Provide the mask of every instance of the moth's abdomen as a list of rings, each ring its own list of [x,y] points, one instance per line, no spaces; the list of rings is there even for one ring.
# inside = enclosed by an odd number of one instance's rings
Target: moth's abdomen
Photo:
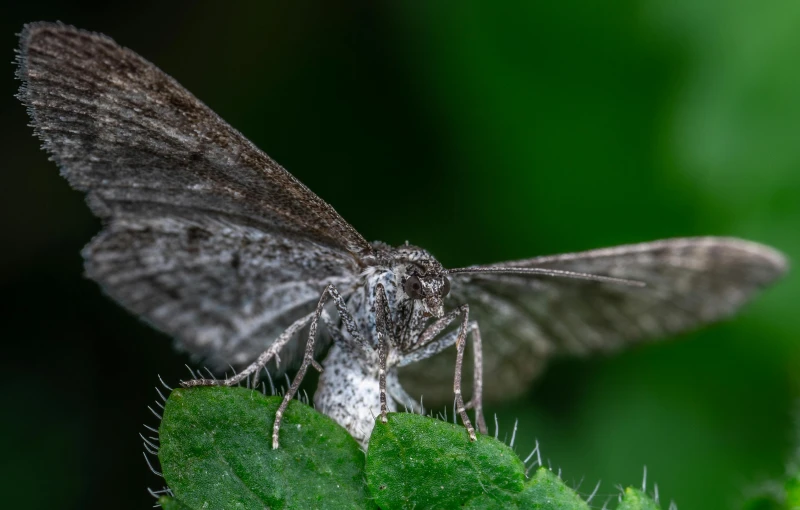
[[[323,363],[324,370],[320,375],[317,390],[314,397],[315,406],[317,410],[331,417],[342,426],[366,449],[376,419],[380,414],[380,395],[377,359],[368,363],[348,352],[344,346],[334,343],[330,349],[327,357]],[[388,411],[393,412],[397,410],[394,401],[387,397]]]

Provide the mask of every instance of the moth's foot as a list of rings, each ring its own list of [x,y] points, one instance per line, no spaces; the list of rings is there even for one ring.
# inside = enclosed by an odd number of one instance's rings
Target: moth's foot
[[[482,405],[476,405],[475,400],[471,400],[465,404],[464,409],[467,410],[475,409],[477,430],[482,434],[486,435],[488,430],[486,424],[482,409]]]
[[[182,387],[187,388],[202,386],[231,386],[235,383],[230,379],[192,379],[194,380],[183,381],[179,382]]]
[[[468,433],[470,442],[473,442],[477,440],[476,433],[474,428],[466,413],[466,406],[462,406],[455,410],[461,417],[463,423]],[[457,391],[457,397],[459,394]]]
[[[286,407],[287,402],[285,398],[281,405],[276,412],[275,420],[273,424],[272,435],[272,449],[274,450],[279,448],[279,433],[284,411]]]

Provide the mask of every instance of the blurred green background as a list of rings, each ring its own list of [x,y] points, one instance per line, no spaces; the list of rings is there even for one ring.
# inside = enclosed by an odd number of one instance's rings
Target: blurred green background
[[[367,238],[398,244],[406,240],[427,248],[449,267],[686,235],[731,235],[766,242],[800,261],[800,3],[787,0],[757,2],[628,0],[617,2],[568,0],[507,5],[409,2],[376,6],[363,2],[291,5],[287,2],[21,2],[0,8],[0,44],[9,63],[23,22],[56,19],[107,34],[159,65],[331,204]],[[156,424],[149,411],[159,373],[171,384],[185,376],[185,357],[173,352],[171,343],[105,298],[95,284],[83,279],[79,249],[100,229],[78,193],[71,190],[32,136],[24,109],[12,96],[17,88],[10,63],[0,84],[2,171],[0,175],[0,269],[2,362],[0,487],[7,508],[147,508],[153,503],[145,488],[162,485],[145,467],[138,435],[142,423]],[[588,493],[602,478],[598,508],[618,483],[640,485],[644,464],[667,505],[672,498],[684,509],[734,509],[751,487],[782,472],[793,434],[790,420],[800,388],[800,275],[796,271],[731,322],[611,358],[557,361],[524,398],[488,410],[498,413],[502,437],[519,417],[518,451],[526,456],[538,438],[545,458]]]

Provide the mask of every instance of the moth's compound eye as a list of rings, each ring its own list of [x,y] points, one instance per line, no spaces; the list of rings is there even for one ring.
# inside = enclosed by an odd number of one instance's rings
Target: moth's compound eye
[[[422,299],[424,296],[422,292],[422,285],[419,278],[415,276],[410,276],[406,281],[404,285],[404,290],[411,298],[416,299]]]
[[[445,276],[444,279],[442,290],[442,297],[444,297],[448,295],[451,289],[451,285],[449,279]]]

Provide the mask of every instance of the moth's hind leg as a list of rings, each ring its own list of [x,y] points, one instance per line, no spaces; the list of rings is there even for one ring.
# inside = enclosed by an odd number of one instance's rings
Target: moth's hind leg
[[[347,309],[346,304],[333,284],[329,284],[320,296],[316,309],[310,316],[309,334],[302,363],[291,385],[286,392],[277,412],[273,426],[272,439],[273,450],[279,447],[279,433],[281,421],[289,403],[296,393],[310,365],[322,373],[323,367],[314,360],[314,345],[318,325],[321,317],[324,323],[328,323],[327,317],[324,313],[324,306],[329,298],[333,300],[345,326],[357,344],[363,344],[363,340],[357,330],[354,319]]]
[[[316,312],[312,312],[300,318],[290,325],[253,363],[237,374],[232,377],[224,379],[208,379],[200,378],[181,382],[182,387],[209,386],[233,386],[253,375],[252,387],[256,387],[261,369],[265,367],[268,362],[274,358],[278,364],[280,360],[279,352],[294,336],[297,332],[309,323],[314,317]]]

